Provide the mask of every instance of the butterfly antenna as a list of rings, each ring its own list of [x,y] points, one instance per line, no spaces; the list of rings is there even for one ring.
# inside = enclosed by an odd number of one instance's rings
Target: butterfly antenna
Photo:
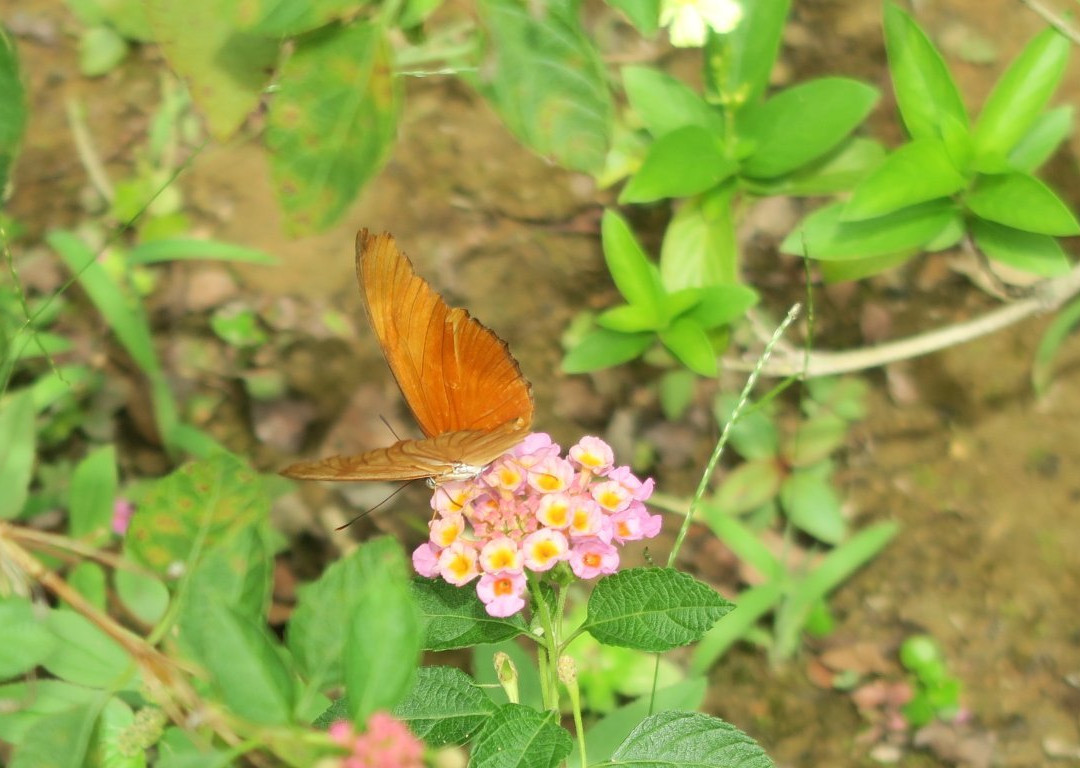
[[[412,480],[401,485],[385,498],[376,505],[362,512],[347,522],[335,528],[335,531],[340,531],[350,526],[358,520],[374,512],[384,505],[389,501],[414,482],[416,480]]]
[[[385,417],[380,414],[379,418],[384,424],[394,437],[395,439],[400,441],[401,439]],[[393,498],[392,497],[387,498]]]

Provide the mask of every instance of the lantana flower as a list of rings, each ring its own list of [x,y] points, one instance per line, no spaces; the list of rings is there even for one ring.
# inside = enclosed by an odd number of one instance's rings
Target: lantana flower
[[[705,44],[710,27],[716,33],[722,34],[732,31],[742,19],[743,10],[738,0],[662,0],[659,23],[663,27],[668,27],[671,44],[677,47],[700,47]]]
[[[342,758],[340,764],[341,768],[423,768],[423,745],[408,729],[404,724],[385,712],[375,712],[368,719],[366,732],[358,734],[348,721],[337,721],[330,725],[328,733],[332,740],[349,751],[348,755]]]
[[[598,437],[584,437],[562,457],[560,447],[545,433],[534,433],[475,478],[442,484],[434,489],[428,540],[413,552],[413,566],[420,575],[463,586],[477,580],[475,588],[489,615],[502,617],[518,613],[526,604],[527,572],[544,573],[564,562],[577,578],[588,579],[615,572],[620,562],[619,545],[652,537],[660,531],[661,517],[650,514],[644,504],[654,489],[653,479],[641,480],[627,466],[615,467],[612,449]]]

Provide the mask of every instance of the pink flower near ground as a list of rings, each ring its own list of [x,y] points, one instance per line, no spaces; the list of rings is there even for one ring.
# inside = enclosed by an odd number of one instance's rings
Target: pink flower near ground
[[[334,742],[349,750],[349,754],[343,757],[340,764],[342,768],[423,768],[423,745],[408,729],[404,724],[383,711],[371,714],[364,733],[357,734],[348,721],[337,721],[329,727],[328,734]]]
[[[127,498],[119,497],[114,500],[111,527],[114,533],[120,536],[125,534],[135,510],[133,505]]]

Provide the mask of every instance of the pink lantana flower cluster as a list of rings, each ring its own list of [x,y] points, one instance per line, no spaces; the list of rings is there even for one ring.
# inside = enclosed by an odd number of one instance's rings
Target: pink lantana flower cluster
[[[649,513],[644,503],[653,492],[653,479],[640,480],[625,466],[615,467],[612,449],[598,437],[584,437],[562,457],[560,447],[545,433],[533,433],[511,451],[495,461],[474,479],[442,484],[435,488],[431,504],[436,513],[429,525],[429,540],[415,550],[412,557],[415,571],[428,578],[440,577],[452,585],[463,586],[477,580],[476,590],[489,615],[503,617],[515,614],[525,606],[526,571],[546,572],[565,560],[577,578],[588,579],[616,571],[620,561],[618,545],[655,536],[660,531],[661,517]]]
[[[368,718],[367,731],[357,734],[348,721],[335,721],[329,728],[328,732],[332,740],[349,750],[349,754],[340,760],[340,768],[423,768],[423,745],[408,729],[405,725],[385,712],[375,712]]]

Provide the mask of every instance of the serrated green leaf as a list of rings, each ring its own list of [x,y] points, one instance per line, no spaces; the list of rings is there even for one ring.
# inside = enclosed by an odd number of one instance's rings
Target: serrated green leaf
[[[622,68],[623,83],[630,106],[650,134],[656,139],[679,129],[689,126],[697,126],[706,130],[714,137],[723,137],[723,118],[720,112],[706,102],[701,96],[682,81],[654,68],[634,65]]]
[[[190,572],[209,549],[226,546],[265,520],[269,507],[269,502],[253,471],[241,460],[229,454],[220,454],[212,458],[186,464],[171,474],[154,482],[144,497],[130,524],[125,541],[126,551],[139,562],[162,574],[168,574],[176,564],[184,564]]]
[[[1018,229],[1045,235],[1068,236],[1080,234],[1080,225],[1066,204],[1043,182],[1028,174],[1015,172],[980,177],[975,189],[967,196],[965,202],[972,212],[984,219]]]
[[[301,3],[294,0],[236,0],[235,18],[238,26],[246,32],[267,37],[290,37],[314,30],[331,22],[350,18],[366,5],[362,0],[305,0]]]
[[[828,480],[814,472],[795,470],[783,483],[780,490],[780,498],[787,518],[797,528],[819,540],[828,544],[837,544],[845,538],[847,531],[847,525],[842,515],[840,500]]]
[[[734,726],[717,718],[694,712],[663,712],[647,717],[612,754],[611,766],[634,766],[640,768],[688,768],[692,766],[737,766],[741,768],[774,768],[774,764],[754,740]]]
[[[98,447],[86,456],[76,467],[71,479],[69,494],[69,517],[70,535],[76,538],[104,535],[110,532],[118,483],[115,448],[112,444]]]
[[[694,125],[689,125],[662,136],[651,145],[639,169],[624,188],[619,198],[619,203],[642,203],[672,197],[688,197],[709,190],[734,173],[737,166],[735,161],[726,157],[714,134],[707,129]]]
[[[1012,169],[1023,172],[1032,173],[1050,158],[1062,143],[1073,132],[1074,106],[1065,105],[1040,114],[1026,134],[1021,137],[1008,156],[1008,166]]]
[[[885,215],[913,205],[952,195],[967,187],[969,181],[954,166],[945,147],[939,140],[926,138],[915,140],[897,149],[885,159],[883,163],[855,188],[843,211],[843,221],[859,221]]]
[[[506,618],[490,617],[472,587],[459,588],[440,580],[414,578],[413,583],[413,593],[427,622],[424,649],[433,651],[467,647],[481,643],[494,643],[516,636],[528,630],[519,615]]]
[[[396,133],[402,98],[402,84],[393,74],[390,47],[379,24],[364,21],[343,27],[327,27],[299,39],[292,55],[280,66],[279,89],[271,103],[265,139],[271,154],[273,179],[291,231],[297,235],[325,229],[337,220],[365,184],[376,174],[389,154]]]
[[[21,513],[28,497],[29,487],[32,478],[36,448],[35,411],[34,395],[28,388],[0,399],[0,488],[5,489],[0,495],[0,519],[13,519]]]
[[[549,711],[539,712],[523,705],[507,704],[491,715],[476,740],[471,751],[470,768],[555,768],[569,753],[572,747],[571,737],[559,724],[558,713]]]
[[[225,604],[218,593],[210,593],[188,600],[183,609],[179,623],[181,642],[194,659],[207,670],[210,684],[232,713],[253,722],[268,725],[281,725],[291,722],[295,693],[295,685],[292,673],[285,665],[276,645],[263,625]]]
[[[30,671],[52,653],[58,641],[45,622],[47,608],[36,610],[29,600],[16,597],[0,598],[0,679],[10,679]],[[5,738],[0,730],[0,739]]]
[[[744,462],[729,473],[714,496],[711,503],[720,513],[732,515],[741,515],[759,508],[777,496],[783,477],[779,464],[774,459],[758,459]]]
[[[588,172],[598,171],[603,167],[611,137],[614,108],[602,62],[590,39],[584,34],[576,15],[579,9],[574,2],[549,3],[535,13],[515,0],[481,0],[477,8],[490,35],[491,59],[479,84],[480,91],[491,102],[515,135],[539,154],[555,156],[559,163],[571,169]]]
[[[586,621],[582,628],[603,644],[655,652],[661,652],[695,642],[718,620],[735,607],[711,588],[688,575],[671,569],[657,568],[632,568],[601,578],[589,598]]]
[[[366,723],[371,714],[379,710],[392,710],[412,688],[423,644],[423,618],[407,575],[407,569],[400,545],[384,540],[367,558],[366,579],[351,602],[345,619],[348,623],[343,663],[346,692],[354,723]]]
[[[973,136],[978,169],[989,172],[1003,171],[1004,160],[1034,123],[1056,89],[1065,71],[1070,47],[1069,41],[1055,29],[1048,27],[1025,47],[1000,78],[987,99],[976,123]]]
[[[25,92],[21,80],[17,55],[13,44],[6,32],[0,28],[0,102],[4,107],[0,112],[0,190],[5,190],[13,163],[19,148],[25,126],[27,111]]]
[[[642,333],[628,334],[602,328],[584,335],[573,348],[568,351],[562,361],[562,372],[569,374],[580,374],[602,369],[626,362],[639,356],[652,345],[655,336],[651,333]]]
[[[1020,270],[1043,277],[1053,277],[1065,274],[1071,266],[1068,258],[1057,239],[1052,236],[1023,231],[975,217],[970,223],[971,231],[977,246],[989,258]]]
[[[709,83],[718,92],[734,100],[736,104],[754,104],[766,90],[780,47],[784,27],[791,4],[789,0],[756,0],[742,5],[744,14],[739,24],[728,35],[710,35],[705,48],[706,61],[720,60],[724,62],[724,67],[706,67],[706,76],[712,76],[717,69],[725,76],[724,82]]]
[[[394,715],[407,724],[414,735],[431,748],[449,744],[463,744],[470,740],[498,708],[473,679],[456,667],[420,667],[410,694],[394,709]]]
[[[627,304],[614,307],[604,311],[596,317],[596,324],[602,328],[621,333],[635,333],[656,330],[664,325],[664,321],[658,313],[640,305]]]
[[[192,100],[204,115],[211,134],[216,140],[224,142],[232,136],[258,104],[278,55],[278,41],[240,32],[234,25],[230,6],[224,13],[221,0],[187,0],[181,3],[170,0],[148,0],[145,6],[154,41],[158,41],[169,64],[188,84]]]
[[[42,717],[27,730],[21,743],[11,759],[10,768],[82,768],[85,764],[94,727],[105,698],[99,695],[99,699]]]
[[[658,332],[658,336],[667,349],[681,362],[690,369],[702,376],[715,377],[718,369],[717,364],[716,353],[704,329],[695,321],[687,317],[679,317],[667,327]]]
[[[665,232],[661,249],[660,264],[661,279],[665,290],[671,292],[686,288],[732,284],[738,281],[738,251],[732,206],[736,188],[734,184],[728,183],[706,195],[686,201],[679,207]]]
[[[1048,389],[1052,375],[1054,359],[1063,342],[1069,337],[1080,324],[1080,300],[1074,300],[1060,310],[1045,330],[1036,350],[1031,372],[1032,386],[1037,395],[1042,396]]]
[[[43,660],[43,666],[57,677],[67,681],[91,687],[121,687],[133,680],[135,673],[135,663],[116,642],[81,615],[66,609],[55,609],[48,614],[47,625],[58,641],[52,652]]]
[[[876,89],[854,80],[828,76],[788,88],[758,107],[746,111],[740,117],[740,135],[754,142],[754,152],[742,162],[741,172],[748,177],[772,178],[788,173],[824,156],[839,145],[867,116],[878,98]]]
[[[884,26],[886,47],[896,100],[908,133],[914,138],[943,139],[944,122],[949,119],[965,127],[969,122],[959,91],[942,57],[912,17],[890,1],[885,5]]]
[[[842,221],[844,203],[835,203],[819,209],[803,220],[800,225],[787,236],[781,245],[781,252],[796,255],[805,255],[811,259],[824,261],[841,260],[857,260],[915,250],[932,240],[960,214],[951,201],[941,199],[914,206],[883,216],[856,222]]]

